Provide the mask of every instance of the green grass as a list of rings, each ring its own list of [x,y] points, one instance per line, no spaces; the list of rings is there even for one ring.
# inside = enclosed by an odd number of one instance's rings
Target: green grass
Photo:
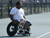
[[[39,12],[40,14],[42,10],[42,12],[44,12],[44,8],[43,6],[41,11],[41,6],[40,8],[39,6]],[[33,8],[33,12],[35,9],[35,12],[38,13],[38,7],[37,7],[34,9],[34,6]],[[45,12],[47,12],[47,7],[45,7]],[[48,9],[49,9],[49,8],[48,7]]]
[[[1,16],[1,11],[0,14]]]
[[[4,13],[3,12],[3,16],[6,18],[8,16],[8,12]]]
[[[27,13],[27,7],[22,8],[24,9],[26,15]]]
[[[4,7],[4,9],[8,9],[8,7]]]
[[[24,10],[26,15],[29,14],[27,13],[27,7],[23,7]],[[36,9],[34,9],[34,7],[33,7],[33,12],[34,12],[34,10],[35,10],[36,13],[38,13],[38,7],[36,7]],[[6,17],[8,16],[8,12],[3,13],[3,16]],[[39,7],[39,13],[41,13],[41,7]],[[45,7],[45,12],[47,12],[47,6]],[[44,7],[42,7],[42,12],[44,12]],[[4,7],[5,9],[8,9],[8,7]],[[9,7],[9,9],[11,9],[11,6]],[[30,13],[30,10],[29,10],[29,13]],[[0,15],[1,15],[1,12],[0,12]],[[29,8],[30,9],[30,8]],[[49,8],[48,9],[49,9]]]
[[[4,9],[8,9],[8,7],[4,7]],[[9,6],[9,9],[11,9],[11,6]]]
[[[3,17],[6,17],[4,18],[8,17],[8,12],[4,12],[6,13],[3,13]],[[0,14],[1,15],[1,11]],[[0,17],[1,17],[2,16],[0,16]]]

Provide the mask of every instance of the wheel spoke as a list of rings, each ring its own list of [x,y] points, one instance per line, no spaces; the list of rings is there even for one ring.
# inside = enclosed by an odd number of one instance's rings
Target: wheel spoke
[[[14,31],[14,26],[11,26],[10,29],[11,32]]]

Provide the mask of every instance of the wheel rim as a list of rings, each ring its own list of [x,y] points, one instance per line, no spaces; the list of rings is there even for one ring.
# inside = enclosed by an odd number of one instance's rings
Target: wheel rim
[[[13,32],[15,28],[12,24],[10,27],[10,32]]]

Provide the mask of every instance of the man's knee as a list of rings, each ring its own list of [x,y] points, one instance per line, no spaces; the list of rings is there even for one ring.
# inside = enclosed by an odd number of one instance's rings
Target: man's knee
[[[31,22],[27,21],[26,21],[24,26],[29,26],[27,25],[31,26],[32,25]]]

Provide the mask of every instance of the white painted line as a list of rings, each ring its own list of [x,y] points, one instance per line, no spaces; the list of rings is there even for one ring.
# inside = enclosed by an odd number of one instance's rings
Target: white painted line
[[[44,34],[37,37],[35,38],[40,38],[50,33],[50,32],[48,32]]]

